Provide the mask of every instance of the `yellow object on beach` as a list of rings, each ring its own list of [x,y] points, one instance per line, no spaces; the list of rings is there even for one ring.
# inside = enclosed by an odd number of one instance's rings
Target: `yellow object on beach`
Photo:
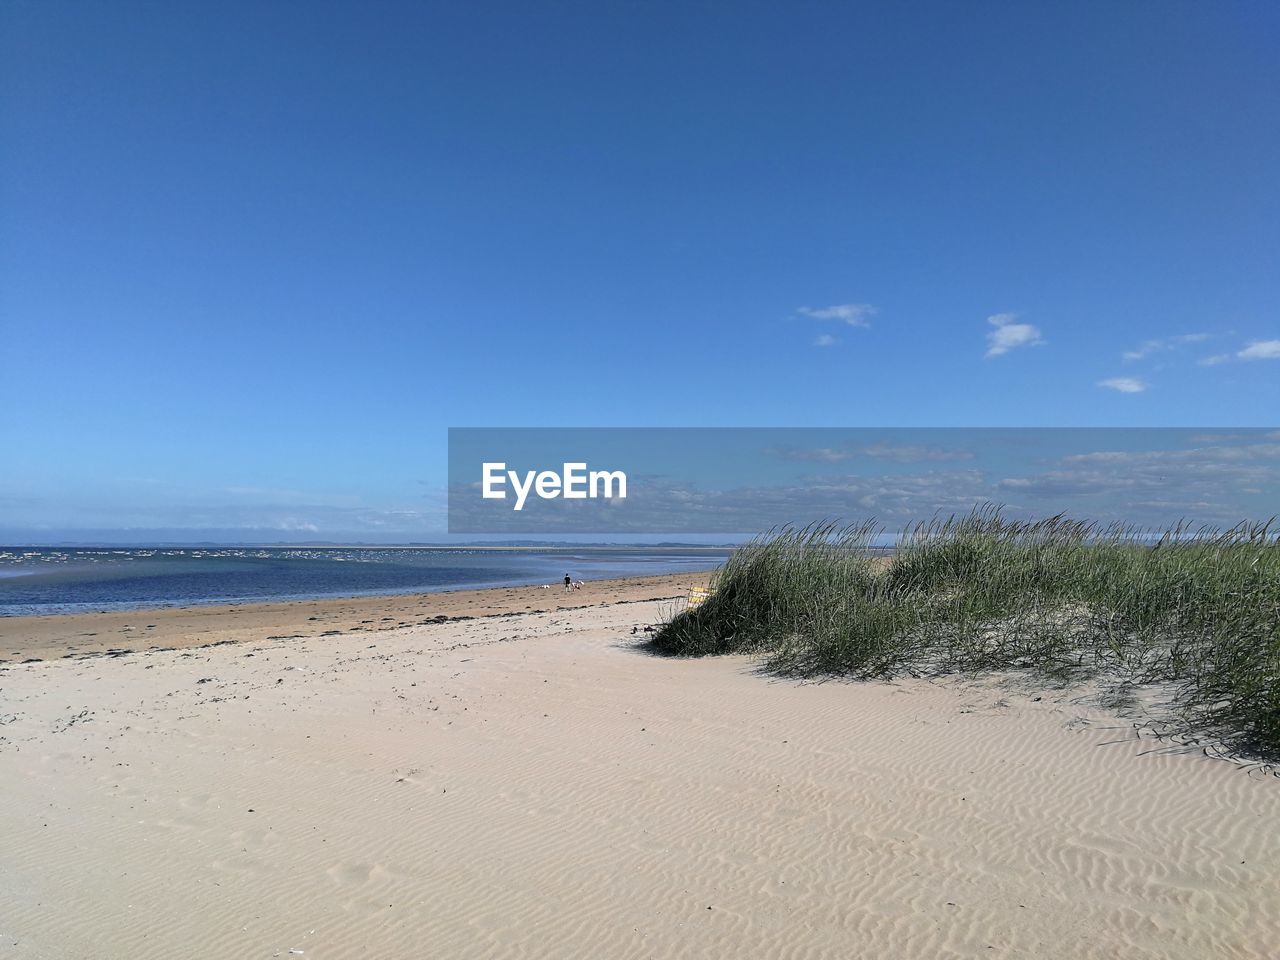
[[[692,608],[698,606],[708,599],[711,593],[710,588],[696,587],[690,590],[687,601],[687,607]]]

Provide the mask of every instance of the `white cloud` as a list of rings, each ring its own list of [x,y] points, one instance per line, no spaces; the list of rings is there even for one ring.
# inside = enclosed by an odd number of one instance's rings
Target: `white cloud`
[[[1280,359],[1280,338],[1271,340],[1253,341],[1235,355],[1240,359],[1245,360],[1268,359]]]
[[[1270,460],[1280,459],[1280,443],[1249,443],[1237,446],[1205,446],[1182,450],[1114,451],[1100,451],[1063,457],[1061,462],[1068,465],[1089,464],[1102,464],[1149,465],[1167,468],[1172,465],[1199,464],[1211,464],[1226,465],[1243,461]]]
[[[928,461],[948,461],[973,459],[974,455],[972,451],[961,449],[948,449],[932,447],[906,445],[902,446],[884,443],[876,443],[861,449],[860,453],[867,457],[905,463]]]
[[[769,451],[784,460],[806,462],[837,463],[860,458],[868,458],[903,463],[967,460],[973,459],[975,455],[971,450],[908,445],[899,445],[880,442],[866,446],[833,448],[783,448]]]
[[[1253,496],[1254,490],[1276,490],[1280,479],[1280,443],[1250,443],[1245,445],[1152,450],[1102,451],[1065,456],[1043,473],[1005,478],[997,482],[998,499],[1016,498],[1040,510],[1063,510],[1065,497],[1084,504],[1094,501],[1090,512],[1097,516],[1116,510],[1128,522],[1155,522],[1162,527],[1180,518],[1194,517],[1203,521],[1233,523],[1250,514],[1251,506],[1241,495]]]
[[[1236,360],[1280,359],[1280,339],[1250,341],[1244,348],[1233,354],[1229,353],[1218,354],[1204,357],[1197,361],[1200,366],[1214,366]]]
[[[996,328],[987,334],[988,349],[985,357],[990,358],[1002,355],[1016,348],[1039,345],[1044,343],[1040,330],[1033,325],[1017,322],[1017,313],[1002,313],[988,317],[987,322]]]
[[[294,517],[286,517],[278,520],[275,525],[276,529],[292,532],[299,532],[318,533],[320,529],[318,525],[307,520]]]
[[[835,345],[838,341],[836,338],[828,334],[821,334],[813,340],[813,345],[817,347],[827,347]]]
[[[1204,342],[1212,337],[1207,333],[1193,333],[1163,338],[1145,340],[1136,348],[1122,353],[1122,358],[1127,361],[1141,360],[1154,353],[1173,350],[1185,344]]]
[[[819,320],[832,320],[856,327],[870,327],[870,318],[877,314],[878,310],[873,304],[838,304],[820,308],[804,307],[797,308],[796,313],[803,316]]]
[[[1117,377],[1099,381],[1098,386],[1111,389],[1123,393],[1140,393],[1146,391],[1150,385],[1141,379],[1126,377]]]

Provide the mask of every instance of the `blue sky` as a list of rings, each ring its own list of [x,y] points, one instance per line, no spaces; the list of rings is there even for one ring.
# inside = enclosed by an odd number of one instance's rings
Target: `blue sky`
[[[540,4],[12,4],[0,10],[0,538],[50,539],[106,531],[215,531],[226,537],[420,539],[442,529],[447,427],[464,425],[701,426],[1275,426],[1280,405],[1280,57],[1280,10],[1272,3]]]

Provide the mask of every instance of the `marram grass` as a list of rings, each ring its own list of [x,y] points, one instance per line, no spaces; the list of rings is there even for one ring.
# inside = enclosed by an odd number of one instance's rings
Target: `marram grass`
[[[712,594],[702,605],[674,616],[659,629],[650,645],[661,653],[688,656],[742,652],[764,653],[769,668],[784,675],[882,677],[901,672],[947,672],[1022,669],[1056,680],[1097,675],[1132,681],[1168,683],[1184,721],[1262,755],[1280,758],[1280,536],[1271,524],[1242,524],[1227,530],[1178,527],[1156,538],[1136,528],[1100,525],[1057,517],[1031,522],[1004,519],[995,507],[963,517],[921,523],[903,535],[887,565],[869,549],[881,530],[875,526],[823,524],[771,532],[736,550],[715,576]]]

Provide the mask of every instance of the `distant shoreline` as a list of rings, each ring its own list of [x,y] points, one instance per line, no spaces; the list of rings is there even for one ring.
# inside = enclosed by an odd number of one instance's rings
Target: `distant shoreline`
[[[0,551],[56,551],[73,550],[96,551],[241,550],[267,549],[274,550],[403,550],[422,551],[557,552],[584,550],[603,552],[661,551],[666,550],[717,552],[734,549],[740,544],[690,544],[675,542],[652,544],[587,543],[575,544],[560,542],[545,545],[533,544],[458,544],[278,543],[163,542],[157,543],[86,543],[71,542],[38,544],[0,544]]]

